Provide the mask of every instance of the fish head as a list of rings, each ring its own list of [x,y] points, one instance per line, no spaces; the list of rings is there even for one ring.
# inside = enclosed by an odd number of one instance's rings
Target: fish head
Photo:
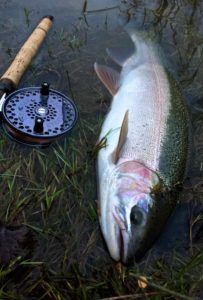
[[[106,209],[101,216],[101,227],[110,253],[113,259],[122,261],[124,263],[128,263],[140,250],[146,237],[146,232],[151,220],[152,215],[151,212],[154,206],[154,192],[160,188],[160,181],[156,173],[147,168],[143,165],[134,161],[128,161],[117,165],[111,175],[109,182],[109,188],[106,188],[107,204]]]

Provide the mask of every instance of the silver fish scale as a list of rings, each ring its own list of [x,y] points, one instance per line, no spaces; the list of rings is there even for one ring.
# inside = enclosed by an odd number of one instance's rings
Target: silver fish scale
[[[189,125],[190,123],[188,111],[177,83],[169,73],[168,78],[171,88],[171,107],[169,116],[167,120],[167,126],[166,135],[162,144],[160,157],[159,164],[159,169],[160,175],[162,179],[165,184],[169,189],[173,189],[176,185],[181,184],[185,177],[187,169],[187,163],[189,152]]]
[[[142,163],[154,171],[159,171],[159,163],[161,152],[161,148],[166,135],[167,135],[167,121],[170,111],[171,106],[170,99],[170,91],[166,74],[165,73],[163,67],[157,64],[148,64],[137,68],[132,73],[133,80],[127,79],[131,82],[129,86],[124,84],[123,93],[129,94],[127,96],[133,98],[127,101],[130,103],[129,112],[128,135],[120,153],[119,158],[127,160],[134,160]],[[134,93],[129,93],[131,88]]]

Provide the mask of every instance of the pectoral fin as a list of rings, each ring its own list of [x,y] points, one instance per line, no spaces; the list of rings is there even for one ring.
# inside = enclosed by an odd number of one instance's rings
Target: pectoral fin
[[[116,163],[117,162],[119,158],[120,152],[126,140],[128,132],[128,111],[126,111],[121,127],[120,132],[118,143],[116,148],[112,154],[112,158],[114,163]]]
[[[102,82],[108,90],[113,96],[117,93],[119,87],[120,81],[120,76],[118,72],[109,67],[95,63],[94,66],[95,71],[97,75]]]

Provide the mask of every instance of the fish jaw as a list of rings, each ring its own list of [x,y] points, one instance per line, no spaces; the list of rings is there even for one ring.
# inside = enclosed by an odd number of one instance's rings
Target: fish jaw
[[[99,179],[99,212],[100,210],[99,219],[100,225],[103,236],[110,254],[112,258],[116,261],[120,261],[120,252],[121,240],[120,229],[118,224],[115,220],[114,216],[112,212],[112,206],[115,207],[118,205],[118,198],[114,196],[115,185],[117,174],[114,169],[114,165],[108,165],[102,175]]]
[[[147,221],[147,214],[149,210],[152,205],[153,200],[149,194],[144,194],[138,192],[137,195],[132,198],[129,204],[125,208],[122,204],[118,207],[115,207],[113,214],[115,223],[118,225],[118,231],[120,235],[118,235],[118,239],[119,243],[117,243],[119,246],[120,259],[124,264],[133,259],[132,255],[136,255],[136,249],[139,249],[140,243],[144,234],[145,228]],[[124,198],[122,200],[126,201],[128,199]],[[132,216],[134,212],[134,217]],[[131,246],[131,241],[133,242]],[[132,250],[133,247],[133,252]]]
[[[104,238],[111,256],[114,260],[126,263],[131,257],[131,253],[136,253],[132,250],[132,246],[139,249],[139,245],[142,241],[147,221],[148,215],[153,204],[153,199],[151,195],[153,189],[157,188],[159,184],[159,180],[156,174],[144,166],[134,161],[129,161],[117,165],[108,172],[106,173],[104,186],[101,204],[101,210],[100,223]],[[130,244],[133,239],[133,245]]]

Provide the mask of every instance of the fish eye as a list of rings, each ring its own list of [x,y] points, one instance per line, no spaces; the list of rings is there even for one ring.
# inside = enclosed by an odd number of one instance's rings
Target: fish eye
[[[130,219],[133,224],[136,225],[141,225],[143,223],[144,219],[144,214],[143,210],[136,205],[133,207],[132,207],[130,215]]]

